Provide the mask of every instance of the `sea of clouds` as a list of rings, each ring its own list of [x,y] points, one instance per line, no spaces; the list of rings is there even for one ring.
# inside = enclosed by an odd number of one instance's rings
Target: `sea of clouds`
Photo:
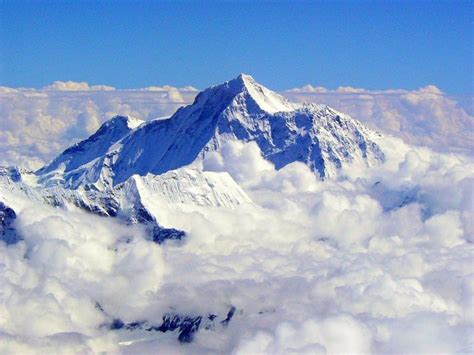
[[[203,170],[229,172],[254,202],[233,209],[193,206],[185,209],[163,205],[158,212],[159,223],[186,231],[188,235],[183,243],[169,242],[159,245],[149,241],[140,226],[126,226],[114,219],[95,216],[73,208],[69,211],[43,206],[0,189],[2,200],[18,212],[16,227],[24,239],[10,246],[0,241],[0,353],[101,352],[191,354],[197,353],[270,354],[308,353],[471,353],[474,349],[474,209],[473,204],[474,162],[471,154],[461,154],[471,148],[466,142],[452,150],[441,139],[454,139],[448,134],[438,139],[433,132],[430,136],[438,150],[406,144],[397,138],[385,137],[379,141],[388,159],[383,165],[368,169],[348,168],[337,179],[321,181],[302,163],[293,163],[278,171],[262,158],[257,145],[232,142],[208,156],[201,166]],[[70,140],[82,138],[93,131],[109,114],[124,113],[147,119],[171,113],[174,109],[145,101],[168,92],[135,92],[136,104],[128,93],[82,86],[79,92],[58,93],[57,86],[53,94],[43,89],[38,100],[28,97],[39,93],[13,93],[3,106],[1,149],[8,153],[2,162],[29,162],[36,156],[38,165]],[[209,329],[201,329],[191,344],[180,344],[174,335],[143,331],[109,330],[110,321],[116,317],[126,322],[146,320],[159,325],[163,314],[174,313],[191,316],[217,314],[221,320],[232,306],[237,311],[227,327],[217,324]],[[455,109],[473,119],[463,109],[442,94],[436,94],[432,100],[448,100],[449,105],[435,104],[434,112]],[[409,132],[410,122],[421,115],[421,110],[399,120],[414,140],[419,131]],[[445,116],[443,122],[457,122],[458,117]],[[12,112],[16,109],[21,118],[17,123]],[[431,125],[420,125],[429,132]],[[466,132],[458,129],[459,138]]]

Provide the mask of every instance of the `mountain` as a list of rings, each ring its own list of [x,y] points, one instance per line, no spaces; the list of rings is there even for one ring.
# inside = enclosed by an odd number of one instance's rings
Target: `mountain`
[[[250,76],[241,73],[237,78],[201,92],[196,98],[193,104],[180,109],[168,119],[130,125],[123,117],[115,118],[101,127],[98,132],[86,140],[66,150],[50,164],[37,172],[43,183],[59,183],[74,189],[80,186],[93,186],[100,189],[109,188],[124,182],[134,174],[145,175],[149,173],[157,175],[186,166],[204,158],[208,152],[217,150],[228,140],[255,141],[261,149],[264,158],[272,162],[278,170],[293,161],[303,162],[322,178],[335,177],[338,169],[345,165],[354,164],[372,166],[384,161],[384,154],[374,140],[380,135],[365,127],[359,122],[329,107],[322,105],[292,103],[280,95],[259,84]]]
[[[115,143],[130,133],[135,128],[141,125],[144,121],[131,117],[118,115],[107,121],[90,137],[68,148],[49,164],[38,171],[37,175],[41,176],[43,182],[54,182],[55,179],[61,176],[63,181],[75,181],[74,175],[74,171],[86,167],[91,162],[105,155],[113,145]],[[76,187],[71,185],[67,185],[67,187]]]
[[[214,172],[202,171],[197,163],[203,160],[209,152],[219,150],[227,141],[255,142],[260,148],[263,157],[273,163],[277,170],[294,161],[303,162],[322,179],[335,177],[339,168],[353,165],[372,166],[384,161],[384,154],[375,141],[381,137],[352,118],[324,105],[290,103],[287,99],[257,83],[252,77],[241,73],[237,78],[205,90],[199,94],[192,105],[181,108],[170,118],[145,122],[128,116],[117,116],[106,122],[91,136],[67,149],[46,166],[34,173],[13,167],[0,169],[0,202],[8,202],[1,206],[3,239],[14,241],[20,236],[13,237],[12,222],[15,217],[15,199],[4,197],[21,194],[31,200],[66,209],[75,206],[100,215],[120,218],[127,223],[146,225],[151,239],[160,243],[167,239],[181,239],[186,233],[162,224],[160,211],[165,205],[180,208],[187,206],[211,206],[231,209],[252,201],[227,172]]]

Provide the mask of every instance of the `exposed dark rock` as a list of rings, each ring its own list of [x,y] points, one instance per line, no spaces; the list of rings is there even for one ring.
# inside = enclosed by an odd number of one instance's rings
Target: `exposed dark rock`
[[[181,240],[186,236],[185,232],[172,228],[164,228],[157,225],[153,227],[152,235],[153,241],[159,244],[160,244],[167,240]]]
[[[129,323],[124,327],[128,330],[134,330],[141,329],[144,325],[147,322],[141,321],[134,321],[136,322]]]
[[[2,167],[4,166],[0,167],[0,176],[5,176],[9,178],[12,182],[17,182],[21,181],[21,173],[20,169],[14,166]]]
[[[129,323],[125,323],[119,319],[114,319],[108,327],[112,330],[117,330],[124,329],[132,331],[142,329],[149,331],[153,331],[164,332],[162,333],[177,331],[178,335],[178,340],[183,343],[188,343],[193,341],[195,333],[202,327],[207,330],[214,329],[215,324],[220,325],[225,328],[232,319],[236,311],[236,309],[233,305],[228,312],[225,319],[218,322],[218,316],[214,314],[210,314],[203,320],[203,316],[184,316],[176,314],[167,314],[163,316],[161,325],[150,325],[150,323],[146,321],[136,321]]]
[[[179,330],[178,340],[181,342],[191,342],[194,337],[194,333],[198,331],[202,320],[202,316],[192,317],[187,316],[183,317],[178,315],[168,315],[163,316],[163,323],[157,328],[153,326],[151,330],[155,330],[163,332]]]
[[[232,306],[227,314],[226,318],[222,321],[221,322],[222,325],[226,327],[231,320],[235,313],[236,309],[234,306]]]
[[[156,219],[146,208],[140,201],[136,201],[130,215],[128,219],[129,223],[133,224],[137,223],[146,225],[148,232],[151,236],[152,240],[156,243],[160,244],[167,240],[181,240],[186,236],[185,232],[178,230],[174,228],[167,228],[160,226]]]
[[[125,325],[123,321],[119,319],[114,319],[110,327],[110,329],[115,330],[122,329]]]
[[[4,241],[8,244],[13,244],[19,241],[21,238],[14,227],[14,223],[17,217],[15,211],[0,201],[0,240]]]
[[[186,319],[183,322],[180,327],[180,333],[177,339],[181,342],[187,343],[192,342],[192,341],[194,337],[194,333],[197,332],[201,323],[202,317],[201,318],[200,316],[193,319],[192,318]]]

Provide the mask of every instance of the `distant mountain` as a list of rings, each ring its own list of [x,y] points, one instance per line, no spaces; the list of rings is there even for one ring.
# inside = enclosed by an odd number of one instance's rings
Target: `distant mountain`
[[[335,177],[338,168],[348,164],[372,166],[384,161],[384,154],[374,140],[378,135],[350,117],[323,105],[290,103],[287,99],[257,83],[252,77],[242,74],[236,78],[223,84],[206,89],[197,96],[193,104],[180,109],[170,119],[150,121],[146,123],[133,119],[119,116],[106,123],[90,138],[66,150],[50,164],[37,172],[43,183],[59,183],[69,188],[75,189],[81,186],[93,186],[99,189],[110,188],[125,181],[135,174],[144,176],[149,173],[157,175],[186,166],[205,157],[208,152],[217,150],[228,140],[255,141],[261,149],[264,158],[274,163],[277,170],[294,161],[304,162],[321,178]]]

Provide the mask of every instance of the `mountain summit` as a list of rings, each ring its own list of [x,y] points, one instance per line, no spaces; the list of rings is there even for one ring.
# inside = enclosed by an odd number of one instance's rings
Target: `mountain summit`
[[[133,124],[123,123],[123,119],[112,118],[116,124],[105,123],[94,135],[64,152],[49,165],[38,171],[41,180],[59,182],[72,189],[80,186],[111,187],[124,182],[133,175],[160,174],[183,167],[205,157],[208,152],[218,150],[226,141],[235,140],[257,143],[264,158],[272,162],[278,170],[293,161],[303,162],[322,178],[335,177],[338,168],[348,164],[374,165],[384,160],[384,154],[374,140],[379,136],[350,117],[324,105],[292,103],[282,96],[259,84],[250,75],[240,74],[237,78],[207,89],[198,94],[193,104],[181,108],[168,119]]]
[[[259,84],[249,75],[241,73],[238,77],[222,85],[215,87],[217,88],[221,88],[227,84],[229,90],[235,90],[235,96],[239,95],[244,96],[247,100],[251,100],[259,109],[272,114],[278,112],[286,112],[293,111],[302,105],[291,103],[284,97],[274,92]]]

